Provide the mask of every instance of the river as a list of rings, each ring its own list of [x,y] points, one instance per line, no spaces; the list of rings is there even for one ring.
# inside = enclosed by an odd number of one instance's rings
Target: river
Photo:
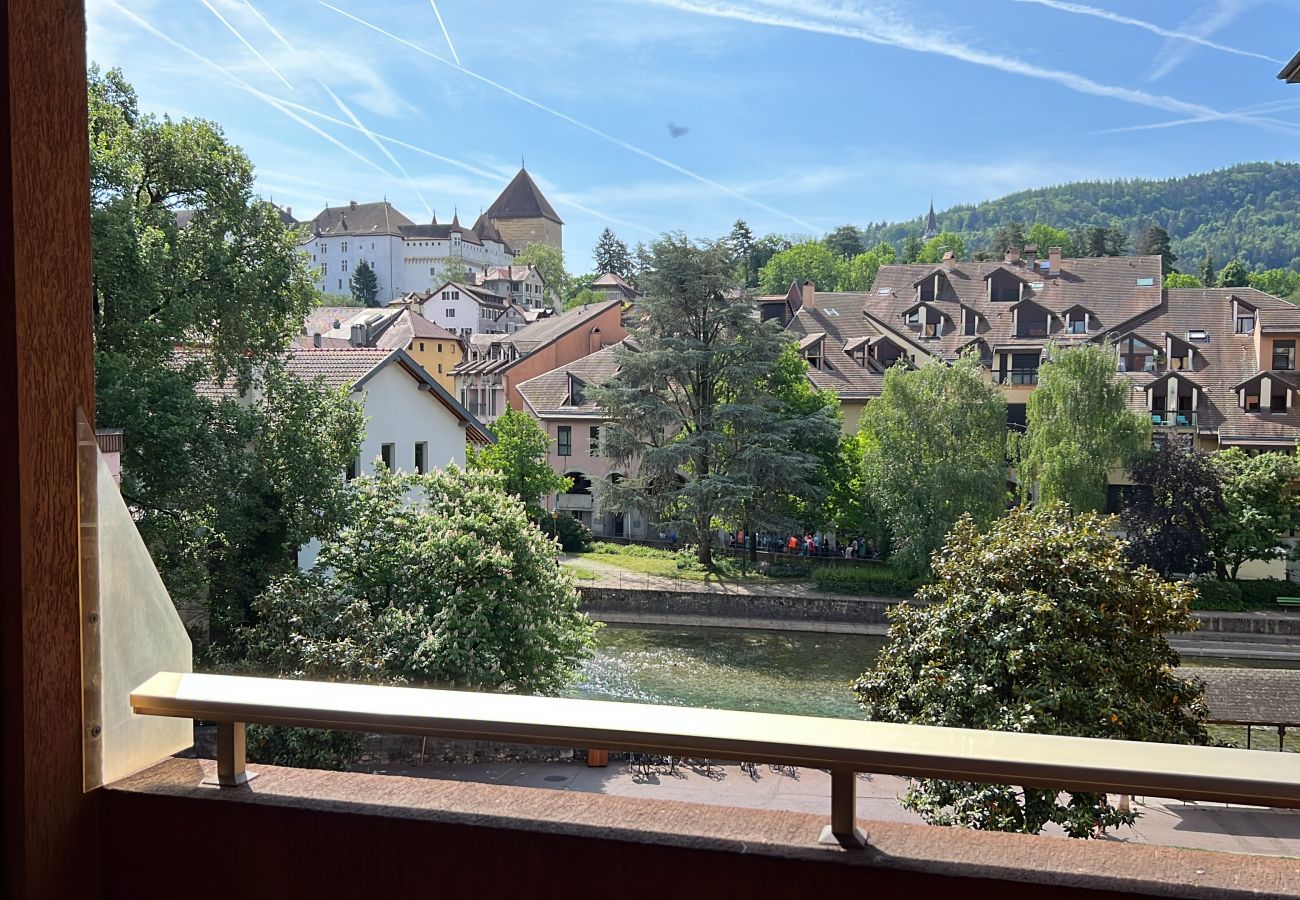
[[[861,717],[848,684],[870,666],[886,639],[876,636],[698,627],[606,626],[598,632],[596,654],[585,666],[581,679],[568,693],[575,697],[845,718]],[[1292,667],[1289,663],[1248,660],[1186,657],[1183,665],[1230,665],[1248,667]]]

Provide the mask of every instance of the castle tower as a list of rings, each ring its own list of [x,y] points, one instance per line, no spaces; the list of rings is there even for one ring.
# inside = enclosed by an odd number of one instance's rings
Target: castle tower
[[[532,243],[541,243],[562,252],[562,232],[563,222],[524,168],[523,167],[480,218],[485,219],[497,230],[513,250],[518,251]]]

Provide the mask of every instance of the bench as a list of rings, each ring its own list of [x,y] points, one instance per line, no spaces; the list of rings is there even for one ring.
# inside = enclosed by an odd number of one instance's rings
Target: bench
[[[1276,601],[1279,605],[1288,606],[1300,606],[1300,597],[1277,597]]]

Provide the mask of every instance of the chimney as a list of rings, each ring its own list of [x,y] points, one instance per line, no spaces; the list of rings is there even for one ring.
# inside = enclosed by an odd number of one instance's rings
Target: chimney
[[[1048,251],[1049,269],[1049,274],[1059,274],[1061,270],[1061,247],[1050,247]]]
[[[364,324],[355,324],[351,326],[351,332],[349,342],[352,347],[365,347],[367,343],[367,326]]]
[[[349,202],[350,209],[355,210],[357,207],[357,203],[354,199]]]
[[[341,326],[341,321],[336,317],[333,321],[332,326],[333,329],[339,329]]]
[[[811,309],[815,307],[815,283],[811,280],[806,280],[802,283],[801,292],[801,297],[803,306]]]
[[[1004,258],[1004,262],[1011,263],[1017,262],[1020,258],[1020,250],[1013,247],[1009,247],[1005,249]]]
[[[953,251],[946,251],[942,259],[942,265],[945,270],[950,271],[954,269],[956,265],[956,260]]]
[[[288,216],[292,217],[292,208],[293,207],[290,206],[286,207],[285,211]]]
[[[319,349],[322,347],[322,335],[318,332],[312,336],[312,342],[314,348]]]
[[[1035,264],[1038,249],[1036,244],[1025,244],[1023,256],[1028,267],[1032,269]]]

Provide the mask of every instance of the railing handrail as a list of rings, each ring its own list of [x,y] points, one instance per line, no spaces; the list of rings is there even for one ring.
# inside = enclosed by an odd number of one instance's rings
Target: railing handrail
[[[244,782],[243,724],[254,723],[620,750],[691,757],[750,761],[827,769],[833,773],[833,810],[851,810],[855,772],[864,772],[1279,807],[1300,808],[1300,756],[1222,748],[1004,732],[671,706],[372,685],[162,672],[131,692],[131,708],[138,714],[211,720],[219,723],[218,769],[224,784]],[[855,834],[850,814],[838,812],[831,828],[842,844]]]

